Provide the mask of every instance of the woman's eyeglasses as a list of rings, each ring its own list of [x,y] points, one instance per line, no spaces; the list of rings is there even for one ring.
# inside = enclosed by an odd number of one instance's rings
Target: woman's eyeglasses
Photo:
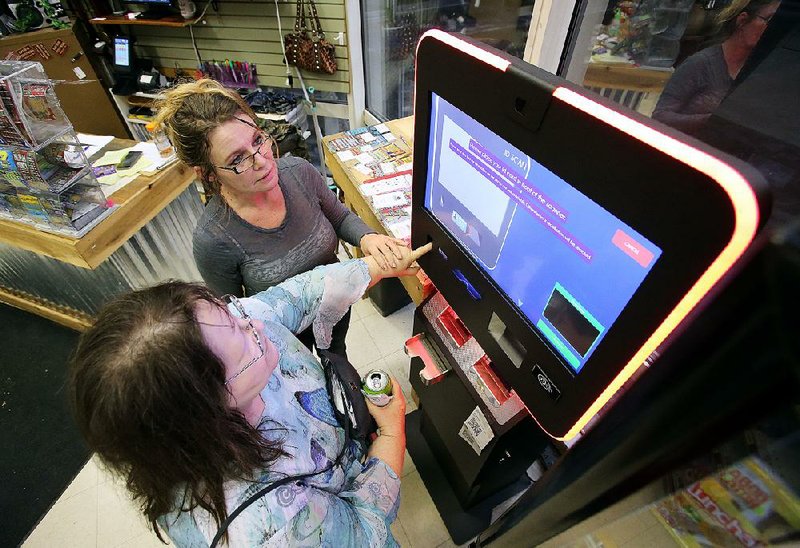
[[[263,157],[268,157],[264,150],[265,146],[269,145],[269,157],[274,157],[273,150],[274,140],[257,126],[243,119],[236,117],[237,120],[245,124],[258,130],[258,133],[254,145],[257,148],[253,154],[242,157],[234,162],[229,166],[214,166],[215,168],[230,171],[236,174],[242,174],[252,169],[255,165],[255,158],[258,153]]]
[[[259,350],[258,356],[249,361],[240,371],[225,381],[226,385],[233,381],[256,362],[264,356],[265,352],[265,348],[262,340],[251,318],[244,309],[240,301],[234,295],[226,295],[221,298],[227,304],[232,305],[239,317],[247,321],[249,330],[253,335]]]

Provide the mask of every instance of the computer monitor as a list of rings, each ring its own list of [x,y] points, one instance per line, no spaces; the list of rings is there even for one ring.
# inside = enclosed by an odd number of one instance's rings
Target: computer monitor
[[[114,69],[116,73],[126,75],[133,72],[134,59],[132,50],[132,46],[130,38],[122,36],[118,36],[114,38]]]
[[[415,105],[412,242],[415,247],[431,241],[436,249],[421,259],[420,264],[486,352],[499,376],[519,395],[534,418],[553,438],[573,438],[675,329],[746,251],[769,210],[764,183],[754,170],[668,128],[620,108],[539,69],[465,37],[437,31],[426,32],[418,47]]]

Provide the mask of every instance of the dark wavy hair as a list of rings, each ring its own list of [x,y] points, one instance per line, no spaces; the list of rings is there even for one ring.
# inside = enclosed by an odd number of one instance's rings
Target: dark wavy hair
[[[227,516],[222,481],[233,478],[252,478],[253,473],[283,455],[280,441],[270,441],[240,413],[228,406],[224,365],[207,346],[195,317],[196,305],[202,301],[222,306],[203,285],[173,281],[118,297],[100,311],[93,326],[82,335],[70,365],[68,391],[76,421],[90,448],[98,454],[111,471],[125,478],[127,487],[161,540],[156,519],[175,510],[190,511],[199,506],[209,512],[219,525]]]

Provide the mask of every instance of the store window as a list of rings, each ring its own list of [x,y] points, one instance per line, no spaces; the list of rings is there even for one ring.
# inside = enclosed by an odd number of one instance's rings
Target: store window
[[[773,194],[772,226],[781,226],[796,219],[800,214],[800,29],[800,3],[796,0],[583,0],[559,72],[570,80],[745,160],[760,171],[770,186]]]
[[[414,68],[414,55],[418,38],[427,30],[436,28],[451,32],[460,32],[518,57],[523,58],[533,7],[533,0],[362,0],[362,15],[367,109],[380,120],[388,120],[411,115],[413,110]]]

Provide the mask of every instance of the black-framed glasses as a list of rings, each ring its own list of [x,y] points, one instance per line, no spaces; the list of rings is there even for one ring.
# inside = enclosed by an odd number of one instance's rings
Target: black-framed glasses
[[[772,18],[773,17],[765,17],[757,13],[753,13],[752,15],[757,18],[761,20],[766,24],[769,24]]]
[[[269,145],[270,157],[274,157],[273,150],[274,140],[264,131],[256,125],[236,116],[235,119],[257,130],[258,134],[255,142],[256,150],[252,154],[243,157],[229,166],[218,166],[214,165],[215,168],[230,171],[238,175],[246,172],[252,169],[255,165],[255,158],[258,153],[265,158],[264,146]]]
[[[256,362],[264,356],[265,352],[265,347],[260,335],[254,325],[251,317],[247,314],[238,298],[232,295],[224,295],[222,298],[226,304],[232,305],[239,317],[247,321],[249,330],[253,335],[259,350],[259,355],[251,360],[237,373],[225,381],[226,385],[233,381]]]

